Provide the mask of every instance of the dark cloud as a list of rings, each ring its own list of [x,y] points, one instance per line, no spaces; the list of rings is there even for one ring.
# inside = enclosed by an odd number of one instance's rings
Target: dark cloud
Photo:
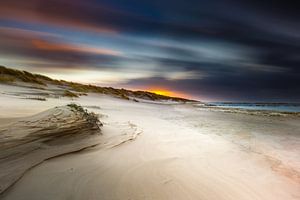
[[[175,89],[178,91],[183,91],[191,95],[195,98],[211,101],[247,101],[276,102],[280,101],[297,102],[299,101],[299,95],[300,90],[298,86],[298,76],[292,76],[280,75],[269,77],[271,76],[258,76],[254,74],[250,75],[249,74],[239,75],[230,74],[226,76],[215,76],[207,78],[184,80],[171,80],[161,77],[157,77],[131,80],[123,86],[130,87],[134,87],[151,85],[157,86],[162,85],[170,89]]]
[[[76,0],[72,1],[48,0],[50,1],[38,0],[19,1],[17,0],[1,0],[0,15],[2,19],[10,19],[19,21],[41,23],[47,23],[51,25],[56,25],[62,27],[62,26],[80,29],[94,30],[92,31],[111,33],[116,31],[108,24],[102,21],[111,15],[109,9],[86,2]]]
[[[80,67],[80,65],[86,65],[91,64],[100,63],[104,66],[116,62],[121,59],[121,52],[119,52],[108,49],[97,47],[98,48],[84,45],[74,44],[63,42],[61,38],[58,36],[42,32],[30,31],[21,29],[11,28],[5,28],[1,27],[0,30],[0,46],[1,44],[0,52],[2,56],[7,56],[23,58],[24,57],[29,60],[36,61],[36,60],[43,61],[49,66],[53,66],[57,65],[64,66],[68,66],[69,68],[76,67]]]
[[[57,65],[61,66],[76,67],[86,66],[100,70],[139,69],[155,74],[153,78],[141,79],[134,79],[128,82],[129,86],[160,84],[199,95],[217,99],[238,100],[300,101],[300,56],[300,19],[299,5],[290,2],[274,1],[247,1],[228,0],[220,1],[192,0],[188,1],[176,0],[166,0],[162,1],[154,0],[91,0],[87,1],[73,0],[30,0],[26,1],[10,0],[1,0],[0,13],[0,20],[23,24],[32,24],[37,27],[46,27],[50,29],[74,30],[82,34],[73,44],[64,40],[69,35],[55,36],[46,32],[30,32],[19,29],[12,30],[0,29],[0,53],[4,56],[16,56],[46,61],[48,67]],[[79,42],[84,34],[97,33],[93,39],[97,40],[107,34],[121,50],[115,52],[106,48],[96,48]],[[196,73],[193,77],[171,80],[167,77],[167,72],[190,73]]]

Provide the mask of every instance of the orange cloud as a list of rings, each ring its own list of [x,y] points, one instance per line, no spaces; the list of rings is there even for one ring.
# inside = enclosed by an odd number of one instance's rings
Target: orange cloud
[[[98,19],[105,19],[109,18],[101,13],[108,12],[109,8],[100,7],[83,1],[75,0],[70,1],[66,0],[29,0],[25,1],[13,0],[1,0],[0,13],[0,19],[14,20],[29,23],[36,23],[45,25],[52,25],[61,27],[81,30],[86,31],[90,31],[99,33],[112,34],[117,34],[118,32],[115,27],[112,27],[109,23],[105,23]]]
[[[84,45],[76,45],[64,43],[51,43],[47,41],[39,40],[32,40],[32,43],[34,47],[41,50],[54,51],[74,52],[88,53],[104,55],[108,55],[117,56],[121,54],[120,52],[107,49],[92,47]]]

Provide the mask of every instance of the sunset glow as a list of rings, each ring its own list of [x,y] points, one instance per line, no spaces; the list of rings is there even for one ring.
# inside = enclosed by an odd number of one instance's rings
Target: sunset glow
[[[147,91],[157,94],[167,96],[175,97],[188,98],[188,95],[178,92],[169,90],[170,89],[160,88],[150,88],[152,89],[147,89]]]
[[[210,101],[300,102],[299,52],[300,32],[297,28],[299,16],[298,8],[280,3],[272,3],[273,9],[269,8],[267,3],[233,1],[192,1],[166,0],[161,3],[148,0],[133,1],[99,0],[74,1],[66,0],[1,0],[0,13],[0,65],[46,75],[55,78],[102,86],[110,86],[120,88],[142,89],[169,96],[192,97],[199,100]]]
[[[167,96],[171,96],[175,94],[174,93],[170,91],[164,90],[150,90],[150,92],[152,92],[156,94]]]
[[[60,200],[64,199],[93,200],[153,199],[158,200],[212,199],[227,200],[300,200],[300,11],[300,3],[287,1],[231,0],[78,0],[0,0],[0,200]]]

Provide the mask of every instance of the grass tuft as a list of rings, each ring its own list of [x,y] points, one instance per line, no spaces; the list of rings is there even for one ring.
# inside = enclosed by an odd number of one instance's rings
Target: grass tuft
[[[78,95],[77,94],[72,92],[68,90],[65,90],[63,94],[63,96],[73,98],[77,98],[80,96]]]
[[[100,129],[103,125],[98,118],[98,115],[93,112],[89,112],[81,106],[74,103],[73,103],[66,105],[69,106],[72,110],[73,112],[77,112],[81,114],[84,119],[92,126],[96,129]]]
[[[12,77],[8,76],[0,76],[0,82],[3,83],[11,83],[15,81],[16,80]]]

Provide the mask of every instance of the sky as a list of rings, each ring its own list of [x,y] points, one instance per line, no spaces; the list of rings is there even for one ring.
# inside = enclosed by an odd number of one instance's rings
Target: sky
[[[106,86],[139,90],[152,90],[168,91],[172,95],[208,101],[284,102],[300,102],[300,5],[286,1],[224,0],[118,0],[0,0],[0,65],[47,75],[53,78]]]

